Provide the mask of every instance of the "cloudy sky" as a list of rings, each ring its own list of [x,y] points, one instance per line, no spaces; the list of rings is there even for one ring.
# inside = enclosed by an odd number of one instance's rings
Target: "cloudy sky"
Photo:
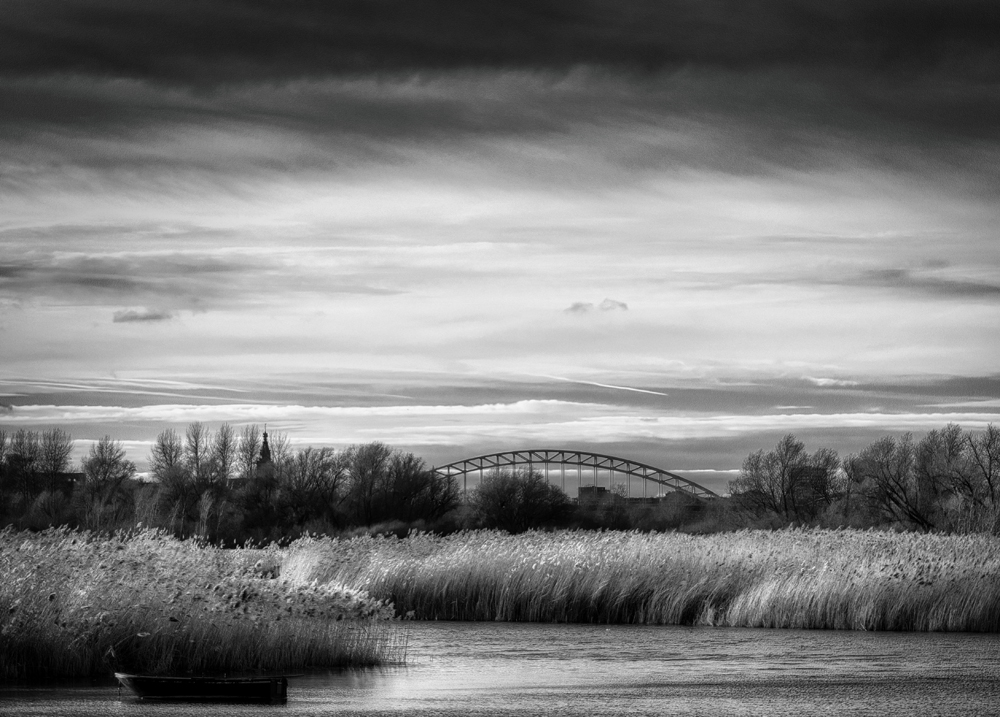
[[[298,443],[335,445],[382,439],[440,464],[486,451],[530,447],[586,448],[644,460],[722,490],[749,450],[772,446],[784,432],[849,454],[886,433],[921,432],[953,421],[973,430],[1000,420],[1000,8],[993,0],[478,0],[321,2],[94,0],[7,0],[0,28],[0,427],[65,427],[84,448],[104,433],[123,440],[141,465],[157,432],[192,422],[266,423]]]

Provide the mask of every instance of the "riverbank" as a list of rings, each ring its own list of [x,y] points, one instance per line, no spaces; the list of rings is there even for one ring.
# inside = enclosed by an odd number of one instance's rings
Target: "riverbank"
[[[402,660],[406,644],[393,622],[393,608],[358,591],[331,585],[294,584],[272,578],[280,550],[226,550],[175,539],[153,530],[110,537],[58,528],[34,534],[7,529],[0,534],[0,680],[63,678],[107,674],[114,670],[154,673],[273,671],[392,663]]]
[[[312,581],[346,585],[395,604],[397,611],[415,619],[664,624],[818,629],[1000,632],[1000,538],[984,535],[959,536],[843,530],[753,531],[697,536],[674,533],[563,532],[510,535],[488,531],[466,532],[444,537],[423,534],[406,538],[302,539],[282,553],[282,576],[304,583]]]
[[[1000,635],[929,633],[771,630],[492,622],[419,621],[408,624],[409,644],[406,667],[357,670],[312,671],[289,681],[288,703],[278,709],[180,704],[139,704],[127,691],[119,695],[113,683],[38,684],[29,686],[0,684],[0,713],[6,717],[66,716],[205,717],[215,713],[232,716],[335,717],[510,717],[624,715],[631,717],[823,717],[849,715],[964,717],[995,714],[1000,676]]]

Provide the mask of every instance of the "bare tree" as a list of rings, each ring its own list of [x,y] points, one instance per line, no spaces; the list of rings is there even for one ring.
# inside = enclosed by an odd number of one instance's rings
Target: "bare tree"
[[[40,433],[21,428],[11,433],[0,431],[0,486],[5,492],[16,493],[18,499],[13,512],[19,515],[19,523],[24,527],[39,528],[63,521],[67,514],[64,509],[68,501],[64,491],[58,491],[65,477],[73,447],[73,442],[69,435],[60,429],[53,429]],[[47,514],[46,509],[59,503],[59,509]],[[0,500],[0,512],[2,512],[5,500]]]
[[[432,470],[428,472],[430,477],[425,490],[421,493],[420,498],[422,507],[419,512],[415,512],[416,517],[430,520],[435,520],[442,517],[459,506],[460,502],[460,494],[458,482],[455,476],[438,473]]]
[[[821,448],[811,456],[806,452],[804,444],[791,434],[786,434],[773,450],[766,453],[761,449],[745,458],[739,477],[730,483],[730,492],[741,507],[757,516],[774,515],[784,520],[807,521],[814,519],[824,507],[830,505],[836,497],[835,478],[841,464],[835,451]]]
[[[151,449],[150,458],[150,472],[159,484],[155,502],[157,516],[177,534],[182,536],[187,534],[186,525],[190,520],[201,493],[201,489],[188,466],[184,444],[177,432],[172,429],[166,429],[159,434]]]
[[[83,496],[83,522],[88,528],[109,529],[120,524],[128,512],[126,482],[133,478],[136,472],[135,464],[127,459],[125,450],[121,443],[106,436],[92,445],[88,455],[82,463],[85,478]]]
[[[899,439],[889,436],[879,439],[854,456],[849,457],[844,466],[850,481],[859,487],[869,506],[887,520],[927,531],[932,530],[935,526],[936,495],[929,495],[927,487],[918,480],[916,468],[916,453],[911,434],[906,433]]]
[[[931,431],[917,445],[916,473],[922,492],[936,497],[940,516],[938,527],[961,532],[997,532],[1000,528],[1000,484],[1000,433],[990,424],[983,433],[964,432],[958,425],[950,424],[943,429]]]
[[[91,446],[88,456],[83,460],[82,465],[86,483],[91,489],[107,494],[115,493],[126,480],[133,478],[136,473],[136,466],[132,461],[128,460],[123,445],[118,441],[114,441],[109,436],[105,436]]]
[[[350,464],[350,478],[348,494],[348,503],[354,519],[361,525],[372,525],[380,515],[378,508],[381,496],[385,493],[388,466],[392,456],[392,449],[379,441],[359,446],[353,446],[348,449]]]
[[[761,449],[745,458],[739,477],[730,484],[730,492],[734,497],[738,497],[741,504],[760,514],[772,513],[785,518],[794,518],[793,469],[799,466],[805,465],[807,456],[804,445],[791,434],[787,434],[779,442],[774,450],[766,453]]]
[[[215,434],[211,451],[211,458],[213,481],[225,485],[232,476],[236,463],[238,446],[235,431],[227,422],[221,426]]]
[[[287,433],[277,432],[268,433],[272,464],[273,463],[275,467],[275,472],[277,477],[282,477],[290,464],[293,457],[293,452],[288,435]]]
[[[808,457],[805,465],[794,470],[792,487],[796,512],[800,520],[813,520],[845,494],[844,483],[842,479],[841,461],[836,451],[828,448],[820,448]]]
[[[4,498],[3,493],[9,489],[10,473],[7,459],[8,459],[9,434],[0,427],[0,517],[2,517]]]
[[[238,477],[248,480],[254,478],[262,444],[260,430],[256,424],[248,424],[243,427],[238,440],[236,455],[236,473]]]
[[[338,498],[347,480],[349,466],[347,456],[329,447],[314,448],[310,446],[297,452],[289,464],[289,469],[285,484],[289,489],[303,495],[308,495],[323,501],[331,501]]]
[[[30,462],[34,464],[38,461],[40,450],[40,436],[37,432],[28,430],[20,427],[10,438],[9,456],[20,456],[22,460]]]
[[[915,478],[922,494],[927,498],[936,498],[951,495],[960,496],[973,505],[981,505],[986,497],[976,478],[969,460],[968,445],[965,434],[957,424],[949,424],[943,429],[930,431],[917,443],[915,451]]]
[[[203,424],[198,421],[189,425],[186,429],[184,451],[186,465],[196,482],[200,482],[207,478],[211,453],[211,437],[209,429]]]
[[[150,472],[155,479],[162,482],[170,475],[174,474],[180,469],[184,467],[184,447],[178,434],[172,429],[168,429],[161,432],[157,437],[151,449],[150,456]]]
[[[428,468],[422,458],[407,452],[392,450],[383,468],[381,479],[377,481],[373,497],[372,519],[376,522],[395,520],[410,522],[418,520],[436,520],[457,506],[459,502],[457,483],[453,477],[441,475]]]
[[[11,438],[6,462],[9,475],[15,488],[25,502],[44,488],[39,482],[40,472],[41,444],[40,435],[36,432],[21,428],[16,431]]]
[[[970,470],[976,477],[977,482],[981,486],[984,497],[988,500],[990,505],[996,507],[1000,506],[1000,430],[990,423],[984,432],[966,435],[966,442],[969,458]]]
[[[325,519],[331,523],[337,523],[338,508],[343,501],[348,477],[349,462],[347,454],[328,447],[316,448],[308,447],[298,451],[289,462],[282,483],[282,499],[293,525],[300,526],[313,519]]]
[[[56,490],[59,476],[68,470],[74,443],[69,434],[59,429],[51,429],[42,434],[40,442],[39,469],[47,484],[48,491]]]

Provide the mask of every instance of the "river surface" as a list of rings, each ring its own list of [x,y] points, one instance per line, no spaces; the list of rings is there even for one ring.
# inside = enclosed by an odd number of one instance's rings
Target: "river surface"
[[[0,716],[118,715],[150,717],[189,717],[195,715],[414,715],[430,717],[437,715],[658,715],[879,715],[1000,715],[1000,635],[842,632],[711,628],[420,622],[406,624],[410,647],[406,667],[315,673],[289,680],[289,703],[275,706],[143,703],[109,685],[74,684],[0,687]]]

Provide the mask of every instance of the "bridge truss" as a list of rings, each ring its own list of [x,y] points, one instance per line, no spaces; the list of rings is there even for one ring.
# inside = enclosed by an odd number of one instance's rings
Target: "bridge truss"
[[[469,474],[478,475],[479,479],[494,470],[539,469],[550,482],[554,482],[550,466],[558,466],[563,490],[566,490],[566,467],[575,467],[578,488],[598,486],[600,475],[607,475],[609,489],[616,485],[615,481],[620,477],[626,477],[626,488],[631,498],[632,477],[642,480],[643,497],[646,497],[647,486],[651,484],[656,488],[656,493],[662,493],[664,489],[682,492],[702,498],[717,498],[718,494],[694,482],[668,471],[624,458],[590,452],[554,449],[533,450],[511,451],[486,454],[454,462],[434,469],[440,475],[462,479],[463,489],[467,492]],[[585,483],[584,471],[589,472]]]

